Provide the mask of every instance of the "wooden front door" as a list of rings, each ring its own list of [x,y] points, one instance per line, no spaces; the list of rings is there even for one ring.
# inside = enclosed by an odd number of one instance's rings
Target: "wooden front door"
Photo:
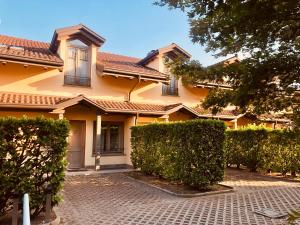
[[[84,162],[85,142],[85,121],[70,121],[71,130],[70,131],[69,138],[68,153],[67,151],[68,168],[71,169],[76,169],[83,168],[84,166]]]

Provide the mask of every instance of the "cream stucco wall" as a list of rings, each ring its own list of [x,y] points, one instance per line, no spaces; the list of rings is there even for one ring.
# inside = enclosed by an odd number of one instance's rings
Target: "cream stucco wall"
[[[135,86],[137,79],[118,78],[107,76],[104,77],[97,73],[96,68],[96,57],[98,49],[95,45],[89,46],[90,60],[91,87],[74,86],[64,85],[64,75],[65,67],[61,73],[58,69],[48,68],[30,65],[25,68],[23,64],[12,63],[0,64],[0,92],[10,92],[47,95],[60,96],[76,96],[79,94],[83,94],[91,98],[96,98],[106,100],[122,101],[127,100],[130,89]],[[162,96],[162,83],[146,81],[141,81],[136,87],[132,93],[131,98],[132,102],[159,104],[166,104],[183,103],[188,106],[194,106],[200,103],[207,94],[207,90],[203,88],[195,88],[183,86],[179,80],[179,96]],[[164,121],[164,119],[152,117],[139,117],[136,120],[134,115],[101,115],[102,121],[124,121],[124,155],[114,156],[105,156],[101,157],[101,165],[120,164],[131,164],[130,157],[131,148],[130,143],[130,127],[136,123],[141,124]],[[93,143],[93,123],[96,119],[96,113],[95,109],[84,106],[77,105],[66,109],[64,117],[69,120],[84,120],[86,125],[85,136],[85,166],[93,166],[95,162],[94,156],[92,155]],[[32,117],[43,115],[47,117],[58,118],[57,114],[44,113],[38,112],[25,112],[15,109],[15,111],[0,111],[0,116],[5,116],[9,115],[18,117],[24,115]],[[162,72],[167,72],[160,54],[156,59],[151,62],[148,66],[156,69]],[[67,45],[67,40],[61,40],[58,53],[64,61],[65,60]],[[170,121],[189,119],[189,117],[180,112],[170,115]]]
[[[131,80],[124,78],[102,77],[93,73],[91,79],[92,87],[69,86],[64,84],[64,77],[63,72],[59,72],[58,69],[51,69],[45,70],[44,68],[33,66],[26,68],[21,64],[9,63],[5,65],[0,64],[0,92],[10,92],[25,93],[60,96],[75,96],[79,94],[83,94],[90,97],[108,100],[124,101],[127,97],[129,90],[133,87],[137,80]],[[135,102],[159,104],[164,104],[183,103],[187,105],[192,106],[200,103],[207,94],[208,90],[201,88],[184,87],[180,81],[179,83],[179,96],[162,96],[162,83],[144,82],[142,81],[133,92],[131,99]]]
[[[91,67],[90,66],[91,80],[91,87],[74,86],[64,85],[64,71],[60,72],[58,69],[39,67],[31,65],[25,68],[23,64],[9,63],[4,65],[0,63],[0,92],[11,92],[26,93],[61,96],[75,96],[79,94],[83,94],[89,97],[110,100],[123,101],[127,99],[129,91],[136,84],[137,79],[118,78],[106,76],[104,77],[97,73],[96,68],[96,56],[99,49],[92,44],[89,48]],[[179,83],[179,96],[162,96],[162,83],[147,82],[141,81],[132,93],[131,99],[132,101],[145,103],[164,104],[183,103],[189,106],[194,106],[204,99],[208,91],[203,88],[195,88],[183,86],[180,80]],[[166,69],[163,63],[162,56],[159,56],[147,66],[157,69],[162,72],[166,72]],[[65,59],[66,51],[66,40],[61,40],[58,52],[62,59]]]
[[[96,119],[96,110],[81,105],[77,105],[72,107],[67,108],[64,117],[70,121],[75,120],[80,120],[85,121],[86,125],[85,136],[86,134],[85,143],[85,158],[84,162],[86,167],[95,166],[95,158],[93,155],[93,124]],[[103,122],[107,121],[120,122],[124,122],[124,154],[115,156],[108,156],[102,155],[100,161],[100,165],[124,164],[131,165],[130,155],[131,151],[130,140],[131,134],[130,127],[135,125],[135,116],[131,115],[101,115],[101,121]]]

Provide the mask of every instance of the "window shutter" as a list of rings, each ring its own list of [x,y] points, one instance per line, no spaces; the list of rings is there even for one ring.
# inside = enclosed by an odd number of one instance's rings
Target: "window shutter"
[[[86,50],[79,49],[78,52],[79,57],[78,62],[78,76],[83,78],[87,78],[89,73],[88,72],[88,51]]]
[[[167,85],[166,84],[162,84],[162,95],[167,95]]]
[[[162,87],[162,94],[165,95],[178,95],[178,81],[176,77],[172,76],[170,80],[170,83],[167,85],[163,84]]]
[[[76,49],[71,47],[68,47],[67,55],[68,53],[67,62],[67,69],[66,74],[71,76],[75,76],[76,72]]]

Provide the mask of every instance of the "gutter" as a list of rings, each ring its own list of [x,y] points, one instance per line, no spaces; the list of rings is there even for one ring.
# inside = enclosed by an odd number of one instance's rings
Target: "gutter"
[[[148,73],[144,72],[134,72],[125,70],[121,70],[113,68],[105,67],[103,70],[103,72],[110,73],[116,73],[120,74],[131,75],[136,76],[137,74],[145,77],[146,78],[155,79],[165,81],[167,80],[165,76],[167,75],[158,71],[154,70],[154,72],[159,73],[160,76],[153,76],[153,74],[149,72]]]
[[[0,60],[4,61],[8,61],[16,63],[20,63],[29,64],[27,63],[34,65],[40,65],[48,67],[58,68],[63,66],[65,64],[62,62],[53,62],[41,60],[29,58],[22,57],[17,57],[5,55],[0,55]]]

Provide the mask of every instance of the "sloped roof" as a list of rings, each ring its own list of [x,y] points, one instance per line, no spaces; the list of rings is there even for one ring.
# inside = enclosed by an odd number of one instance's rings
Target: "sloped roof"
[[[291,120],[287,118],[283,115],[275,114],[265,113],[267,114],[264,114],[257,116],[258,119],[262,121],[278,122],[287,123],[291,122]]]
[[[29,108],[54,109],[68,107],[81,101],[85,100],[89,102],[100,109],[106,112],[111,112],[134,113],[139,113],[161,115],[165,115],[171,110],[177,107],[182,104],[163,105],[155,104],[140,103],[115,101],[88,98],[82,95],[74,97],[51,96],[47,95],[28,94],[20,93],[12,93],[0,92],[0,108]]]
[[[113,73],[121,75],[123,74],[126,75],[136,75],[136,76],[140,75],[144,78],[149,78],[161,80],[166,80],[167,76],[164,74],[154,69],[144,66],[137,64],[141,60],[138,58],[120,55],[104,52],[98,52],[97,57],[97,63],[98,71],[100,67],[103,72]]]
[[[42,108],[49,109],[54,108],[55,105],[60,103],[69,99],[70,98],[58,96],[40,95],[34,94],[14,93],[3,92],[1,93],[0,94],[0,107],[12,107],[23,108],[21,107],[28,108]]]
[[[240,115],[236,110],[231,110],[225,109],[220,112],[216,114],[212,114],[212,112],[211,111],[200,106],[196,106],[198,107],[192,108],[196,111],[202,116],[200,117],[217,118],[222,118],[231,119],[235,118]]]
[[[42,95],[34,94],[16,93],[0,92],[0,108],[28,108],[55,109],[62,107],[68,107],[72,105],[72,104],[76,104],[80,101],[85,99],[89,102],[103,111],[108,112],[135,113],[139,113],[159,115],[167,115],[182,109],[184,109],[195,115],[195,116],[207,118],[221,118],[230,119],[234,118],[239,115],[236,111],[232,110],[224,110],[216,115],[212,115],[210,111],[204,109],[199,106],[192,108],[186,106],[181,103],[165,105],[141,103],[121,101],[113,101],[98,99],[94,99],[88,98],[82,95],[74,97],[58,96]]]
[[[151,61],[156,55],[160,54],[164,54],[172,52],[175,52],[180,54],[187,58],[190,58],[191,56],[190,54],[178,45],[174,43],[171,43],[170,45],[157,49],[153,50],[145,57],[138,62],[138,64],[143,65],[147,65],[147,63]]]
[[[44,65],[55,66],[59,67],[63,65],[63,61],[58,55],[54,53],[49,50],[49,43],[42,42],[38,41],[34,41],[21,38],[13,37],[12,36],[0,35],[0,59],[13,60],[24,62],[32,62]]]
[[[77,25],[56,29],[53,35],[52,40],[50,46],[51,51],[56,51],[60,40],[63,36],[63,38],[67,37],[67,39],[78,39],[87,44],[88,45],[92,43],[99,47],[100,46],[105,42],[105,39],[101,36],[86,26],[82,24]]]
[[[216,87],[224,89],[230,89],[233,87],[225,81],[221,82],[218,82],[206,80],[204,81],[199,81],[193,86],[199,87],[214,88]],[[239,56],[232,56],[209,66],[206,68],[210,68],[218,66],[224,66],[228,65],[232,63],[240,62],[241,60],[237,57]]]

